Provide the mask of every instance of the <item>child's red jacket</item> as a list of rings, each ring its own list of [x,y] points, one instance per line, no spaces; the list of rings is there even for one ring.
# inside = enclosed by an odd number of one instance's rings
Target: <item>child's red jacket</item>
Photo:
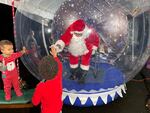
[[[62,108],[62,64],[58,58],[56,56],[55,60],[58,64],[58,72],[54,79],[50,80],[45,81],[47,82],[40,82],[37,86],[33,95],[32,100],[33,105],[37,105],[41,103],[41,113],[60,113],[60,112]]]

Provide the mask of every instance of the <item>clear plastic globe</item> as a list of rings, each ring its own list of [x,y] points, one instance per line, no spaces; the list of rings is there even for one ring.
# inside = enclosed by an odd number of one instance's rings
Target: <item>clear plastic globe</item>
[[[93,27],[99,35],[101,37],[99,47],[96,53],[91,59],[91,68],[91,72],[94,76],[95,72],[97,76],[101,76],[102,73],[97,71],[101,70],[99,66],[96,66],[101,63],[107,63],[117,68],[124,74],[125,78],[125,82],[131,80],[140,70],[145,63],[149,55],[150,23],[150,0],[79,0],[78,2],[75,0],[41,0],[37,2],[37,0],[29,0],[21,2],[17,9],[16,18],[16,26],[17,32],[16,45],[19,50],[22,46],[26,46],[32,52],[21,59],[27,68],[36,78],[40,80],[42,79],[38,71],[38,65],[41,59],[45,56],[49,54],[49,47],[57,41],[71,23],[78,19],[83,19],[88,25]],[[62,62],[65,64],[68,59],[68,52],[67,47],[60,54]],[[65,71],[63,73],[64,79],[67,78],[67,73],[69,73],[69,69],[64,67]],[[92,82],[90,78],[89,82]],[[96,82],[101,82],[100,80]]]

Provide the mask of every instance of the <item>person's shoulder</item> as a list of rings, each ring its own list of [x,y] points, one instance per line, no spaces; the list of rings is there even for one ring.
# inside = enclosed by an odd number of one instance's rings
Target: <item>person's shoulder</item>
[[[38,88],[43,87],[44,87],[44,82],[39,82],[36,87],[40,87]]]

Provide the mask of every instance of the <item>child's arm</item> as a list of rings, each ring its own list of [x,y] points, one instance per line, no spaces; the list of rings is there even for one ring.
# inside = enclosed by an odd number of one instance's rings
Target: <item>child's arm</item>
[[[51,50],[50,52],[58,64],[58,66],[60,69],[58,70],[62,71],[62,64],[57,56],[57,52],[55,46],[54,48],[52,45]]]
[[[61,62],[58,57],[53,58],[55,59],[55,60],[58,64],[58,73],[57,74],[60,80],[60,82],[62,82],[62,75],[63,67]],[[63,83],[61,83],[61,84],[62,84]],[[61,87],[62,87],[62,86],[61,85]]]
[[[20,57],[24,54],[28,52],[26,48],[24,46],[21,51],[14,53],[14,56],[12,56],[16,59]]]
[[[58,57],[57,56],[57,52],[56,48],[52,46],[51,49],[50,53],[51,53],[55,60],[58,64],[58,75],[60,75],[62,79],[62,64]]]
[[[41,81],[36,87],[32,97],[32,102],[34,106],[35,104],[35,106],[39,104],[41,102],[41,98],[42,88],[43,83]]]
[[[50,52],[51,54],[54,58],[57,57],[57,52],[55,47],[53,46],[49,49],[51,49]]]

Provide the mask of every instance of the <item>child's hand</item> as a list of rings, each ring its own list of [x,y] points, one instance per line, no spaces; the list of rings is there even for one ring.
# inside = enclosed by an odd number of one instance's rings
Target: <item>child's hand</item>
[[[52,50],[50,52],[54,58],[57,57],[57,52],[55,47],[53,46],[52,45],[50,49]]]
[[[21,50],[22,54],[24,54],[28,51],[27,50],[23,45],[22,52]]]

